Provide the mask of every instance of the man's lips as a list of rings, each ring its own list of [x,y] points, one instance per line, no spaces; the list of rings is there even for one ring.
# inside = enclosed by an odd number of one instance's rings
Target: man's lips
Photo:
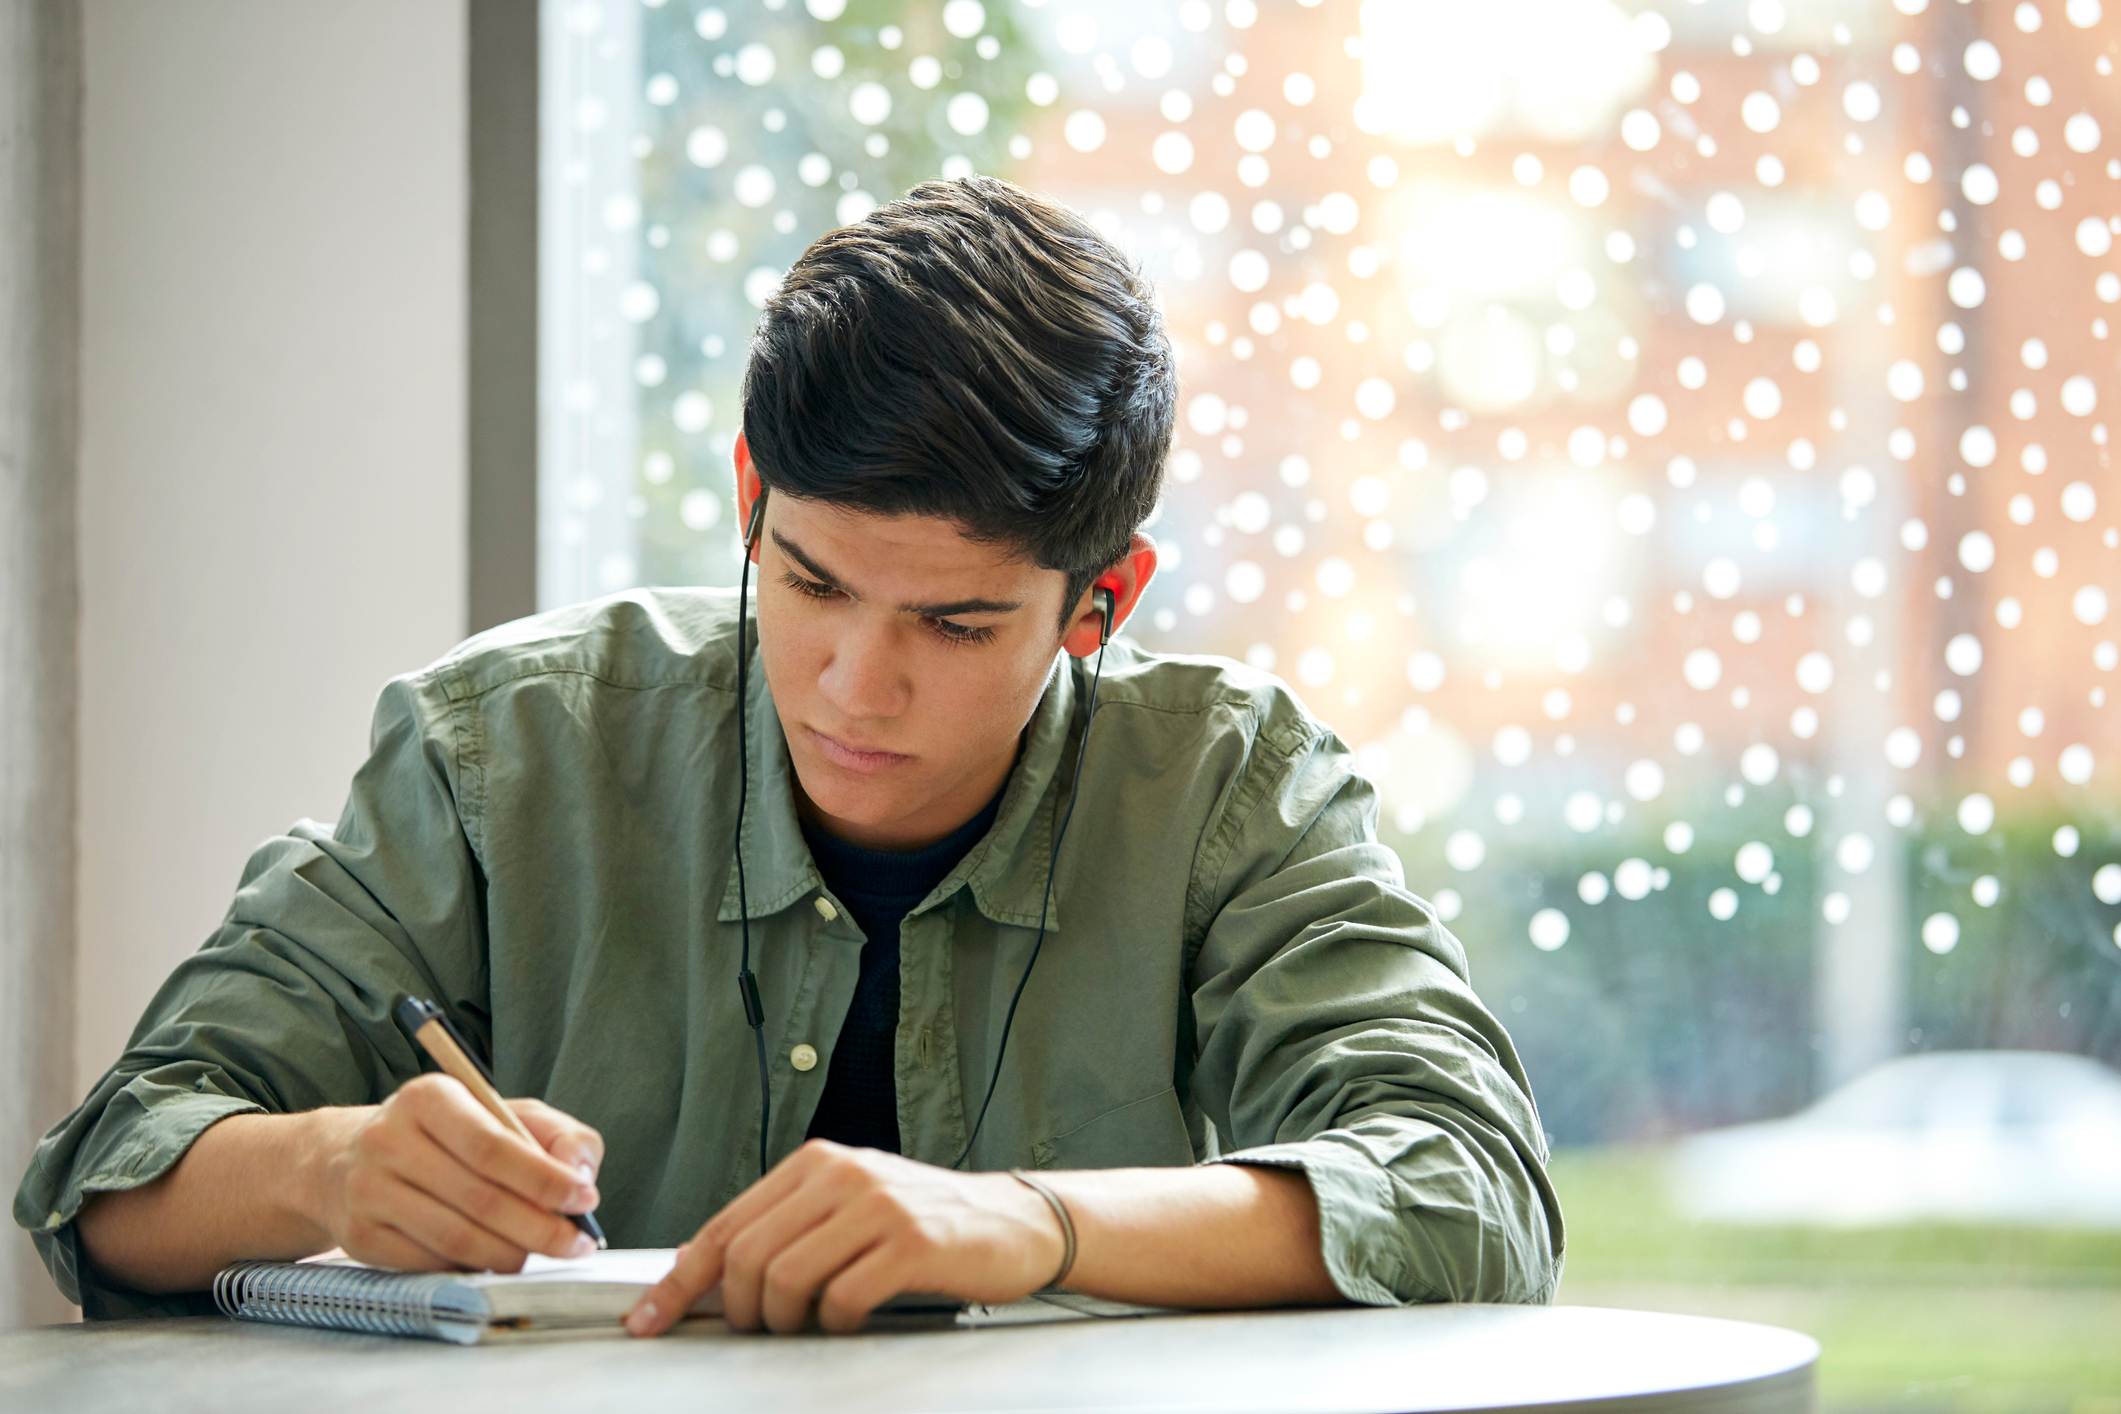
[[[843,752],[854,755],[871,756],[883,759],[907,759],[906,754],[888,751],[880,748],[849,742],[844,739],[821,732],[814,728],[806,728],[816,737],[839,748]]]

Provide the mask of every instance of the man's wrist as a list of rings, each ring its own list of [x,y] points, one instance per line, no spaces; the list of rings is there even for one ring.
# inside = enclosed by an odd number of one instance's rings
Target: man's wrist
[[[997,1201],[1020,1220],[1026,1230],[1030,1251],[1025,1264],[1031,1269],[1032,1291],[1043,1290],[1052,1284],[1048,1279],[1060,1270],[1067,1251],[1066,1236],[1060,1220],[1046,1200],[1035,1190],[1007,1171],[990,1175]]]
[[[1040,1170],[1036,1178],[1063,1199],[1079,1236],[1079,1257],[1062,1285],[1073,1293],[1148,1305],[1215,1308],[1249,1307],[1343,1300],[1324,1261],[1318,1209],[1310,1183],[1302,1172],[1235,1163],[1122,1169]],[[1018,1186],[1023,1198],[1037,1203],[1037,1195]],[[1054,1226],[1050,1208],[1046,1229],[1049,1244]],[[1035,1280],[1053,1271],[1051,1266],[1026,1278]]]
[[[288,1186],[293,1216],[312,1230],[321,1251],[335,1243],[329,1220],[329,1197],[332,1165],[342,1152],[347,1137],[359,1122],[358,1113],[373,1106],[335,1106],[276,1117],[278,1121],[291,1127],[287,1137],[294,1181]]]
[[[1054,1274],[1041,1289],[1060,1288],[1071,1274],[1077,1255],[1077,1237],[1073,1221],[1065,1202],[1045,1183],[1020,1169],[1014,1169],[1009,1172],[1013,1178],[1036,1194],[1048,1208],[1061,1235],[1062,1253]]]

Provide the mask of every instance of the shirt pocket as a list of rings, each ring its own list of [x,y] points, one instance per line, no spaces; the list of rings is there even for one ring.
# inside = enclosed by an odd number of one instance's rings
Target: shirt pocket
[[[1066,1131],[1038,1141],[1032,1146],[1035,1163],[1040,1169],[1083,1169],[1147,1166],[1186,1166],[1197,1162],[1185,1116],[1175,1086],[1166,1086],[1157,1092],[1114,1107]]]

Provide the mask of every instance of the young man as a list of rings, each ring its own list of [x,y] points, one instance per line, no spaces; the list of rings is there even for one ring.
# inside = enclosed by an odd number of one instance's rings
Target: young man
[[[161,987],[119,1061],[38,1147],[14,1206],[60,1285],[92,1317],[208,1308],[200,1292],[223,1263],[330,1249],[402,1268],[496,1267],[576,1250],[568,1214],[594,1208],[615,1247],[683,1246],[678,1266],[628,1323],[654,1334],[716,1282],[739,1328],[852,1330],[901,1290],[1006,1302],[1048,1285],[1150,1305],[1551,1301],[1562,1269],[1563,1225],[1530,1088],[1508,1035],[1470,988],[1463,951],[1375,838],[1376,794],[1341,741],[1274,678],[1221,658],[1153,654],[1116,637],[1156,570],[1156,545],[1138,529],[1155,504],[1173,429],[1176,370],[1151,291],[1087,224],[1006,181],[927,182],[806,250],[764,312],[748,361],[733,463],[757,590],[640,589],[506,623],[384,687],[366,761],[333,830],[304,820],[253,854],[224,923]],[[486,1055],[541,1148],[521,1143],[422,1058],[391,1012],[405,993],[442,1003]]]

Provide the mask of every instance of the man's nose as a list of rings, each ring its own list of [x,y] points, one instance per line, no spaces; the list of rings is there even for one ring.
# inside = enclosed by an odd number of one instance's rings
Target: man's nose
[[[835,708],[850,718],[891,717],[903,711],[909,693],[902,668],[903,648],[897,641],[898,625],[866,623],[853,625],[835,643],[833,653],[820,678],[821,690]]]

